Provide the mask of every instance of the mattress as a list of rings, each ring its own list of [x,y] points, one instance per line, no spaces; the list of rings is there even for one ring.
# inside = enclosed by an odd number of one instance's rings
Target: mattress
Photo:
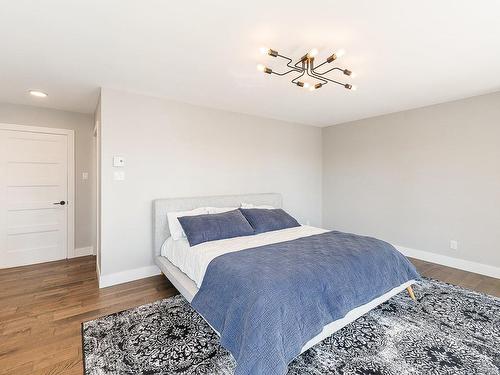
[[[178,240],[173,240],[170,236],[163,244],[161,250],[161,255],[165,257],[191,279],[195,282],[196,286],[200,288],[208,265],[213,259],[223,254],[296,239],[327,232],[327,230],[310,226],[301,226],[297,227],[263,233],[251,236],[239,237],[207,242],[191,247],[185,237]]]

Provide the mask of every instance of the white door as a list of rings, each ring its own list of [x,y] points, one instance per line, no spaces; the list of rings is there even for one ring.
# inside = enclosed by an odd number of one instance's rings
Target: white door
[[[0,268],[11,267],[63,259],[67,257],[68,246],[68,134],[49,134],[30,131],[4,130],[0,129]]]

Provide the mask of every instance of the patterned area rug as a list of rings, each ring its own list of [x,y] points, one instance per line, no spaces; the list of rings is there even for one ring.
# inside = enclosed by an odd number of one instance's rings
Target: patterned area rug
[[[334,334],[298,357],[289,366],[289,374],[372,374],[391,375],[414,374],[430,375],[437,374],[500,374],[500,299],[432,280],[423,280],[413,287],[418,299],[417,305],[403,292]],[[118,313],[83,324],[84,361],[85,375],[110,374],[232,374],[235,366],[234,358],[219,344],[218,337],[199,315],[194,311],[183,297],[177,296]]]

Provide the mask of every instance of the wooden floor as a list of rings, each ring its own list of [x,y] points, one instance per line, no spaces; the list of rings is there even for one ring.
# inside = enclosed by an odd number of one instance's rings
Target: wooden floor
[[[89,320],[177,294],[177,290],[170,284],[164,276],[158,276],[103,289],[98,288],[95,266],[95,257],[91,256],[68,260],[10,269],[0,271],[0,374],[82,374],[81,322]]]
[[[99,290],[96,278],[94,257],[83,257],[75,259],[9,269],[0,271],[0,374],[22,375],[27,374],[82,374],[81,322],[178,294],[176,290],[162,275]],[[423,275],[494,295],[500,296],[500,280],[416,260],[412,260]]]
[[[409,258],[423,276],[435,279],[477,291],[498,297],[500,297],[500,279],[485,276],[452,268],[439,265],[415,259]]]

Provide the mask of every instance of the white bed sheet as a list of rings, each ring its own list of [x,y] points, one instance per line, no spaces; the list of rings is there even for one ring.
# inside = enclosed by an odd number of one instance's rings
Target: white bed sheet
[[[161,255],[165,257],[174,265],[194,281],[199,289],[201,285],[208,265],[214,258],[224,254],[245,249],[292,240],[299,238],[327,232],[327,230],[310,226],[302,226],[281,230],[268,232],[255,235],[207,242],[191,247],[185,237],[178,240],[173,240],[170,236],[163,244],[161,250]]]

